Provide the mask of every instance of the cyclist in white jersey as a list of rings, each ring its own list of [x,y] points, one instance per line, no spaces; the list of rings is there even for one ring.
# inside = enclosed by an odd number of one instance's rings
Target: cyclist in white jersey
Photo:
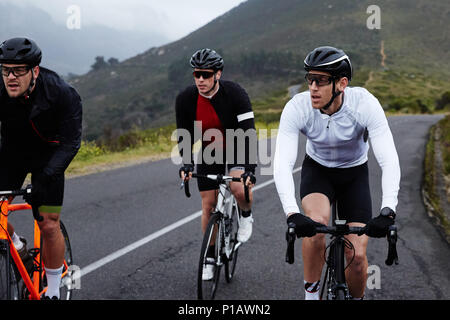
[[[347,86],[352,77],[352,66],[349,58],[342,50],[331,47],[318,47],[308,54],[304,62],[309,90],[296,95],[286,105],[281,116],[274,161],[274,177],[277,189],[288,223],[294,222],[298,236],[306,236],[302,242],[302,251],[304,267],[305,299],[318,299],[319,283],[324,262],[325,238],[323,234],[315,234],[315,225],[328,225],[331,213],[330,204],[337,199],[339,217],[352,226],[363,226],[367,224],[369,237],[384,237],[390,225],[394,223],[400,179],[400,169],[398,157],[391,131],[382,108],[377,99],[364,88]],[[368,265],[366,254],[368,236],[348,235],[348,239],[353,243],[355,250],[354,260],[346,270],[346,277],[350,293],[356,299],[363,299]],[[382,170],[382,204],[380,213],[376,218],[372,218],[372,213],[367,164],[369,145],[369,140],[376,158]],[[298,155],[298,141],[300,132],[307,137],[306,154],[302,167],[300,190],[301,204],[305,214],[301,214],[296,198],[292,171]],[[353,256],[353,251],[346,248],[346,257],[348,263]]]

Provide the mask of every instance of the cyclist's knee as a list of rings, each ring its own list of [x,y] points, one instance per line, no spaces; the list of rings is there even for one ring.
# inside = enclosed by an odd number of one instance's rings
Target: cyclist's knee
[[[352,261],[350,265],[354,273],[355,272],[361,273],[365,273],[367,272],[366,267],[367,269],[367,258],[365,253],[360,251],[361,252],[352,252],[348,251],[347,253],[346,251],[346,259],[348,262]]]
[[[211,212],[215,207],[217,202],[216,191],[217,190],[210,190],[208,191],[204,191],[200,192],[202,201],[202,207],[203,211]]]
[[[60,225],[59,214],[53,213],[41,213],[42,217],[44,218],[42,222],[39,222],[40,231],[41,231],[43,237],[47,238],[51,238],[59,234],[60,232]]]

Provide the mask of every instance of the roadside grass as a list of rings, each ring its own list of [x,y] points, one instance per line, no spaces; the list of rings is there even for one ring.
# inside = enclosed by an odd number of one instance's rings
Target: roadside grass
[[[426,153],[424,166],[425,168],[423,191],[428,210],[438,226],[443,232],[445,238],[450,242],[450,212],[447,212],[450,201],[450,115],[448,115],[431,128],[428,142],[426,148]]]

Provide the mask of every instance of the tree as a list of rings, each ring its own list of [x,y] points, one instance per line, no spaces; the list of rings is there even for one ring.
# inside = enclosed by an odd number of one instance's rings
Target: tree
[[[106,63],[103,56],[97,56],[95,59],[95,63],[92,65],[91,66],[92,70],[99,70],[107,67],[108,65],[107,61]]]
[[[119,64],[119,60],[117,58],[111,57],[112,58],[108,59],[108,62],[110,66],[114,66]]]

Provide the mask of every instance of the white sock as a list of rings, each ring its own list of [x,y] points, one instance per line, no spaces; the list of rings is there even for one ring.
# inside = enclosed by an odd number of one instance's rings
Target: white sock
[[[14,232],[11,238],[13,242],[13,244],[17,251],[18,250],[19,250],[23,248],[23,242],[21,241],[19,236]]]
[[[308,283],[307,281],[304,281],[305,289],[305,300],[319,300],[320,298],[319,290],[320,284],[320,280],[312,283]]]
[[[59,288],[60,286],[62,273],[64,265],[63,264],[60,268],[56,269],[50,269],[46,267],[45,268],[47,280],[48,287],[46,292],[45,295],[51,298],[51,297],[56,296],[58,299],[60,296],[60,292]]]

